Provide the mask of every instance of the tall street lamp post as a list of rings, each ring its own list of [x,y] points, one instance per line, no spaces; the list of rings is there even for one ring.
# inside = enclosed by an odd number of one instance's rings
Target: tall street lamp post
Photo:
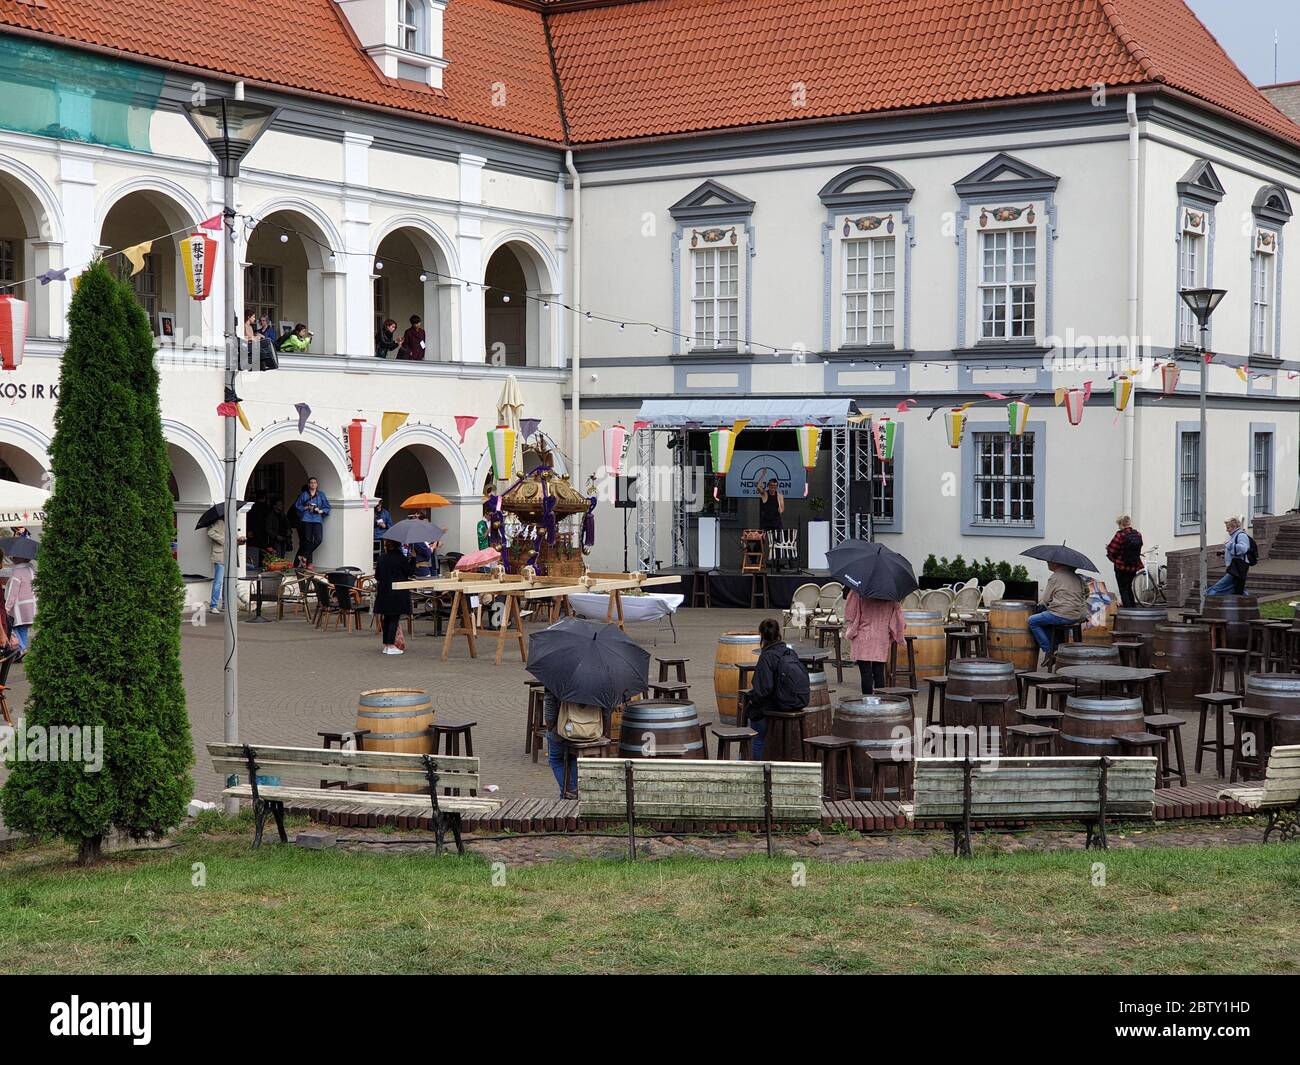
[[[1199,341],[1198,348],[1201,358],[1199,377],[1199,406],[1200,416],[1198,460],[1199,478],[1199,495],[1198,506],[1200,519],[1199,574],[1200,604],[1203,609],[1207,588],[1208,467],[1207,462],[1207,390],[1209,367],[1205,357],[1208,347],[1209,318],[1227,293],[1223,289],[1193,288],[1180,290],[1181,297],[1197,320]]]
[[[279,108],[244,101],[221,98],[207,103],[186,105],[186,115],[217,161],[223,181],[223,206],[225,267],[224,272],[225,368],[223,401],[227,394],[235,394],[236,377],[241,368],[252,369],[256,352],[249,352],[247,368],[240,365],[243,347],[239,330],[241,295],[237,290],[238,274],[235,256],[235,184],[241,161],[272,122]],[[237,455],[235,418],[226,418],[224,435],[226,558],[223,581],[224,621],[224,740],[230,744],[239,740],[237,672],[237,537],[235,533],[238,501],[235,476]],[[227,813],[237,813],[237,800],[227,800]]]

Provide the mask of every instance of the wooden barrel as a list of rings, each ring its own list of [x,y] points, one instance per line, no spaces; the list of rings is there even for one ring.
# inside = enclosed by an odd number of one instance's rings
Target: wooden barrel
[[[1039,649],[1028,627],[1028,619],[1034,612],[1035,604],[1025,600],[998,600],[993,603],[989,615],[988,640],[989,656],[994,659],[1010,663],[1017,670],[1033,670],[1037,665]]]
[[[1227,646],[1244,649],[1248,646],[1249,634],[1249,621],[1261,618],[1258,598],[1252,595],[1210,595],[1205,598],[1202,614],[1208,619],[1221,619],[1227,621]]]
[[[618,750],[620,758],[658,757],[663,758],[704,758],[705,753],[700,731],[699,715],[695,703],[666,700],[642,700],[624,704]]]
[[[884,796],[870,796],[872,768],[869,752],[892,752],[900,742],[906,742],[905,751],[912,753],[910,741],[914,725],[910,708],[906,699],[898,696],[870,695],[838,702],[834,710],[834,735],[854,740],[852,755],[855,795],[859,799],[899,798],[890,774]],[[904,771],[908,778],[904,787],[910,793],[910,766]]]
[[[833,716],[831,697],[827,674],[823,665],[809,671],[810,699],[806,712],[806,719],[804,723],[804,737],[832,734]],[[802,751],[797,760],[805,760]]]
[[[430,698],[425,690],[391,688],[364,691],[359,698],[356,728],[370,730],[362,739],[363,748],[368,751],[414,754],[433,754],[433,739],[431,729],[435,716]],[[368,791],[427,792],[427,787],[381,784],[368,784]]]
[[[1120,698],[1101,698],[1084,695],[1068,696],[1061,726],[1060,746],[1062,755],[1118,756],[1123,753],[1118,742],[1111,737],[1118,734],[1145,732],[1143,701],[1140,696]]]
[[[1213,667],[1210,629],[1205,626],[1168,623],[1157,625],[1153,643],[1152,668],[1171,670],[1164,680],[1166,699],[1170,710],[1195,711],[1197,706],[1193,695],[1210,691]]]
[[[1272,709],[1278,712],[1271,723],[1272,746],[1300,745],[1300,674],[1271,673],[1248,675],[1246,685],[1246,705],[1252,708]]]
[[[1120,665],[1119,649],[1109,644],[1092,643],[1091,642],[1061,644],[1055,654],[1053,671],[1058,672],[1062,667],[1082,665]]]
[[[991,727],[1000,724],[1006,727],[1019,723],[1018,709],[1019,705],[1018,688],[1012,663],[990,658],[964,658],[953,660],[949,665],[944,704],[944,719],[947,725],[964,728],[982,725]],[[999,699],[1002,703],[1001,715],[991,715],[974,704],[976,700]]]
[[[1142,668],[1150,668],[1152,664],[1152,655],[1154,647],[1155,626],[1169,623],[1168,611],[1163,607],[1120,607],[1116,612],[1113,631],[1118,632],[1136,634],[1144,645],[1138,655],[1138,666]]]
[[[917,677],[915,686],[924,690],[923,678],[942,675],[944,671],[945,656],[944,615],[938,612],[926,611],[903,611],[906,635],[915,637],[913,644]],[[900,647],[898,651],[900,666],[906,661],[905,648]]]
[[[757,632],[733,631],[723,633],[718,640],[715,658],[714,682],[718,716],[738,724],[743,724],[737,717],[737,694],[739,682],[738,664],[756,664],[761,643]]]

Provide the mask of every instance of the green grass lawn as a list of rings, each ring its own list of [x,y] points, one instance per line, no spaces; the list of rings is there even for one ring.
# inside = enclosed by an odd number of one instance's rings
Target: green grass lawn
[[[1260,605],[1261,616],[1265,618],[1289,620],[1294,619],[1296,609],[1289,605],[1289,601],[1285,599],[1262,603]]]
[[[484,859],[317,851],[273,845],[251,853],[247,836],[188,829],[173,849],[112,856],[96,868],[80,869],[61,845],[0,854],[0,957],[8,973],[373,973],[878,973],[1299,973],[1300,846],[1278,845],[1192,850],[980,854],[973,860],[936,859],[839,865],[808,862],[805,886],[793,886],[791,860],[576,861],[504,870],[505,884],[493,886],[493,869]],[[1092,885],[1092,864],[1105,862],[1106,887]],[[207,886],[193,886],[194,863],[203,863]]]

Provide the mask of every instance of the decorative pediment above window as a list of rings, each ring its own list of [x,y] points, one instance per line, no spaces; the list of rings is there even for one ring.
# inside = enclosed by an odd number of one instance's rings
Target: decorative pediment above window
[[[848,170],[836,176],[821,189],[818,196],[829,209],[840,211],[869,210],[873,208],[906,204],[910,202],[915,190],[904,178],[886,169],[870,165],[863,165]]]
[[[1033,198],[1047,196],[1055,191],[1059,182],[1058,177],[1004,153],[1000,153],[963,178],[953,183],[958,195],[964,199],[977,199],[995,197]]]
[[[1224,189],[1213,168],[1208,160],[1201,159],[1194,164],[1177,184],[1178,193],[1183,199],[1199,203],[1210,209],[1224,198]]]
[[[755,202],[709,179],[669,208],[670,215],[677,221],[684,224],[725,221],[744,222],[750,218],[755,208]]]
[[[449,61],[443,55],[443,14],[450,0],[336,0],[362,47],[387,77],[421,83],[437,89],[442,89],[442,73]]]
[[[1293,212],[1286,192],[1278,186],[1266,186],[1258,192],[1253,202],[1252,211],[1258,222],[1281,226],[1286,224]]]

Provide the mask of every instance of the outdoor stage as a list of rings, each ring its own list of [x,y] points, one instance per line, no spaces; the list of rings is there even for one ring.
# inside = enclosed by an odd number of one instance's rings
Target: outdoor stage
[[[814,574],[808,571],[791,572],[787,571],[752,574],[735,571],[705,571],[678,567],[662,569],[654,573],[656,577],[679,576],[679,584],[664,584],[654,590],[662,592],[675,592],[683,595],[683,608],[703,604],[691,601],[697,572],[700,579],[707,579],[709,587],[709,602],[712,607],[750,609],[756,582],[767,582],[767,610],[788,610],[794,592],[800,585],[811,583],[819,586],[832,580],[827,573]]]

